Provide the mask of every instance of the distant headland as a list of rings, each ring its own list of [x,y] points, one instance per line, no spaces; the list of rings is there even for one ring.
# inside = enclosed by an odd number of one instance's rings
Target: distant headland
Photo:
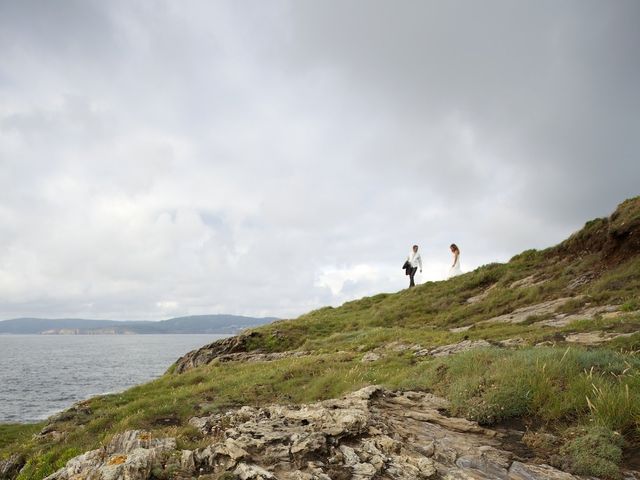
[[[19,318],[0,321],[0,334],[30,334],[53,335],[121,335],[144,334],[234,334],[244,329],[266,324],[277,319],[273,317],[253,317],[234,315],[214,314],[212,315],[202,315],[178,317],[160,321],[128,321],[106,320],[72,319]]]

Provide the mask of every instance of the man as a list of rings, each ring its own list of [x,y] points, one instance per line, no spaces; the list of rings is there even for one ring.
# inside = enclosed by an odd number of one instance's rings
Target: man
[[[419,267],[421,274],[422,272],[422,262],[420,253],[418,253],[418,245],[413,245],[412,250],[408,256],[407,261],[410,267],[409,273],[410,279],[410,283],[409,288],[414,287],[415,283],[414,278]]]

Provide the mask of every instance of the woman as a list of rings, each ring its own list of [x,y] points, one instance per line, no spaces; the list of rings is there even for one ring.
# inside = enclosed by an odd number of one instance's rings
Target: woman
[[[456,244],[451,244],[450,249],[453,255],[453,264],[449,270],[448,279],[456,276],[462,274],[460,266],[460,250]]]

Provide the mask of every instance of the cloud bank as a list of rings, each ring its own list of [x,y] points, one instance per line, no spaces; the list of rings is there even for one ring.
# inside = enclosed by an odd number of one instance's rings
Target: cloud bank
[[[640,28],[640,4],[635,1],[438,2],[332,1],[108,2],[102,1],[0,1],[0,316],[78,316],[98,318],[154,319],[187,314],[218,313],[294,316],[312,308],[407,286],[401,266],[411,244],[420,243],[426,265],[421,281],[445,278],[451,241],[461,246],[464,271],[492,261],[504,261],[525,248],[552,246],[593,217],[609,213],[619,201],[638,194],[640,135]]]

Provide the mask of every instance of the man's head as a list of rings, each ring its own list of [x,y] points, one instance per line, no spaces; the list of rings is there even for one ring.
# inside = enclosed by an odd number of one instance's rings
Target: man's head
[[[413,252],[417,252],[418,250],[418,245],[413,245],[412,250],[413,248]]]

